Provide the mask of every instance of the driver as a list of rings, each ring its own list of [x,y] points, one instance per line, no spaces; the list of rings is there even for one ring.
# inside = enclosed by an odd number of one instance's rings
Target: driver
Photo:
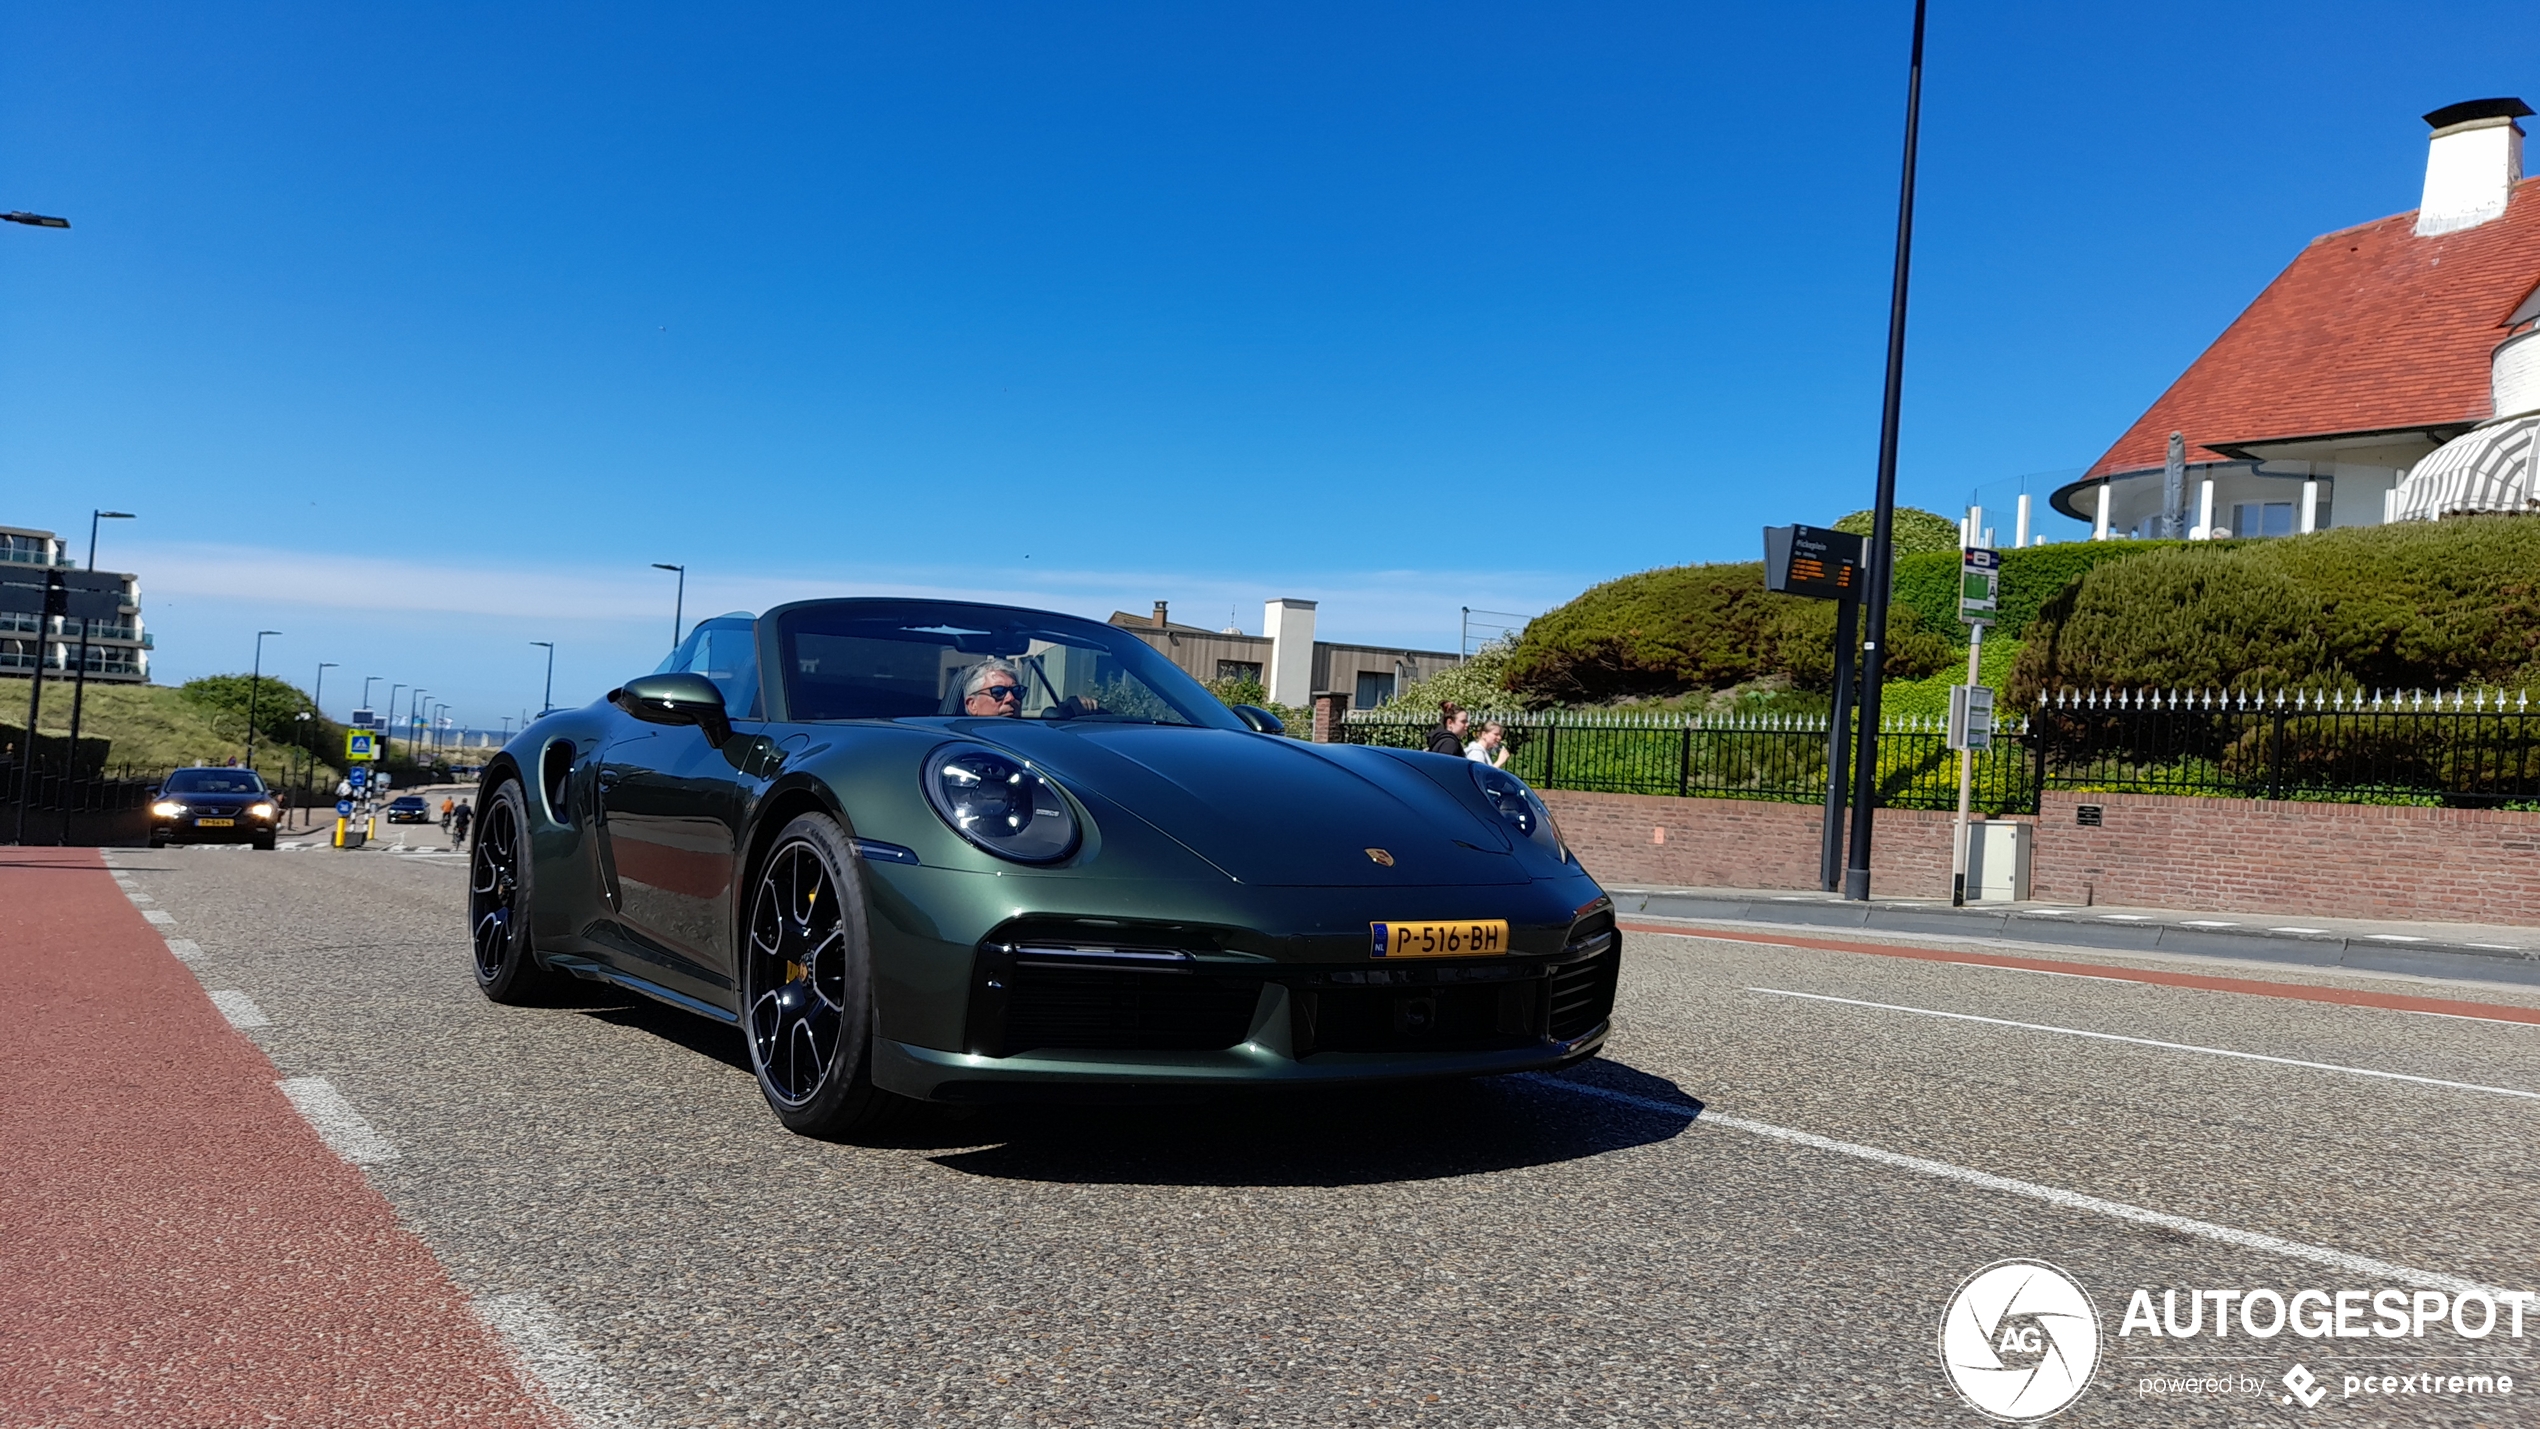
[[[963,708],[968,715],[990,717],[1021,717],[1025,691],[1021,673],[1013,663],[1001,658],[990,658],[973,667],[963,682]]]

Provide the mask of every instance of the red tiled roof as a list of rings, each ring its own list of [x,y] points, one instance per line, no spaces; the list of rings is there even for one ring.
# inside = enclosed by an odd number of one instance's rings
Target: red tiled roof
[[[2489,356],[2505,334],[2499,325],[2540,279],[2540,176],[2517,185],[2504,216],[2472,229],[2422,239],[2414,234],[2414,211],[2316,238],[2092,467],[2087,477],[2162,467],[2171,431],[2184,432],[2190,463],[2229,459],[2215,448],[2284,438],[2468,424],[2490,417]]]

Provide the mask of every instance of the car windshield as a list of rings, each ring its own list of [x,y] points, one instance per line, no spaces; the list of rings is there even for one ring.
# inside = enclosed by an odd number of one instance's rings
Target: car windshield
[[[797,605],[777,614],[777,632],[790,717],[802,721],[974,714],[965,698],[982,685],[1017,684],[1021,718],[1243,729],[1241,721],[1193,679],[1136,636],[1098,623],[1051,613],[955,602],[884,600],[845,600]]]
[[[217,769],[188,769],[173,772],[164,786],[163,792],[198,794],[260,794],[266,791],[259,776],[250,771]]]

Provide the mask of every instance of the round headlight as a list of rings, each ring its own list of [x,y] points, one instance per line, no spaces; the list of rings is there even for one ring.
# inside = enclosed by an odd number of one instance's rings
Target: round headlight
[[[1079,835],[1077,819],[1056,785],[1015,758],[979,745],[953,744],[935,750],[923,766],[922,781],[930,803],[949,825],[978,846],[1004,858],[1030,863],[1054,862],[1074,851]]]
[[[1501,819],[1521,835],[1543,845],[1565,859],[1566,855],[1548,810],[1539,797],[1522,779],[1501,769],[1475,761],[1470,763],[1471,775],[1482,795]]]
[[[249,808],[248,812],[254,817],[268,819],[274,817],[277,811],[276,805],[270,802],[259,802]]]
[[[183,804],[170,800],[162,800],[152,805],[152,813],[159,818],[174,817],[183,813]]]

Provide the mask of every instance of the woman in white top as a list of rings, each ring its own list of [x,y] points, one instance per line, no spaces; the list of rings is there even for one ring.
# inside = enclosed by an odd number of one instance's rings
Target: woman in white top
[[[1502,723],[1493,721],[1484,723],[1477,739],[1465,747],[1465,758],[1504,769],[1510,757],[1510,752],[1505,746],[1505,732]]]

